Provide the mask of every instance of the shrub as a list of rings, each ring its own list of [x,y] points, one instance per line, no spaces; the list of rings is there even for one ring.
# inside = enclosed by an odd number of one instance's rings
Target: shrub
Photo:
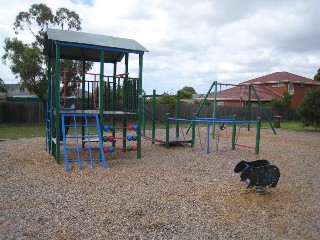
[[[304,98],[298,107],[297,112],[298,116],[300,117],[300,121],[303,127],[313,127],[317,130],[319,129],[320,125],[320,87],[318,87],[309,91],[308,91]]]

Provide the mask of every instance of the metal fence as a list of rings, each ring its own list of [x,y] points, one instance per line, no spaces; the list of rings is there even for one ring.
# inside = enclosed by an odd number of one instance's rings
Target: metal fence
[[[45,110],[41,102],[0,102],[0,124],[45,124]],[[248,113],[248,107],[224,106],[217,106],[217,117],[229,117],[236,115],[240,119],[247,119]],[[298,120],[295,109],[265,107],[272,121],[274,116],[278,115],[282,116],[282,120],[287,121]],[[171,118],[175,116],[175,109],[169,105],[165,104],[156,104],[156,120],[165,122],[166,113],[170,113]],[[191,119],[193,114],[197,111],[199,105],[183,103],[181,105],[180,117],[182,118]],[[204,105],[198,116],[201,117],[213,117],[213,105]],[[264,115],[261,107],[251,107],[251,118],[255,119],[260,116],[264,120],[266,119]],[[151,119],[151,104],[146,104],[146,119],[147,121]]]

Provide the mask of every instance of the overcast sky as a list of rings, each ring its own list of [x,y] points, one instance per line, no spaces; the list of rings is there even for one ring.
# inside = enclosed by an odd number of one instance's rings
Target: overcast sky
[[[150,51],[144,54],[143,87],[150,94],[154,88],[159,93],[167,92],[173,93],[185,86],[193,86],[198,93],[206,93],[212,82],[216,80],[222,83],[237,83],[278,71],[286,71],[313,79],[320,66],[320,20],[319,16],[320,0],[41,0],[0,0],[0,40],[1,44],[0,55],[4,54],[3,47],[5,37],[14,37],[13,23],[17,14],[21,11],[27,11],[33,3],[44,3],[54,11],[60,7],[65,7],[78,13],[82,20],[82,31],[85,32],[134,39]],[[16,83],[17,81],[8,67],[0,63],[0,77],[7,83]],[[129,67],[130,76],[137,77],[137,57],[131,53]],[[106,75],[112,75],[112,66],[106,65]],[[23,35],[17,35],[27,41],[30,37]],[[124,72],[121,63],[117,72]],[[99,68],[95,67],[92,71],[97,72]]]

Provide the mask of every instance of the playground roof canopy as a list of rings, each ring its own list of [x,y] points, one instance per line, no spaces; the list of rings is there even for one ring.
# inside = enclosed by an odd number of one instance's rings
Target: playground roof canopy
[[[112,62],[110,63],[120,62],[126,53],[142,54],[149,51],[133,39],[128,39],[109,36],[94,34],[79,32],[63,30],[53,29],[48,28],[45,37],[44,53],[49,56],[53,54],[50,50],[55,43],[60,46],[60,59],[79,60],[92,61],[96,62],[100,62],[100,50],[105,50],[104,62]]]

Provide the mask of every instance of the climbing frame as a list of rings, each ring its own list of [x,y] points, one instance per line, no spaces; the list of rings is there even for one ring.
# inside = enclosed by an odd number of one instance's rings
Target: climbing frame
[[[68,114],[61,114],[61,123],[63,143],[64,158],[65,164],[65,168],[68,173],[69,169],[69,163],[75,162],[78,163],[78,167],[82,170],[82,163],[89,162],[92,169],[94,168],[94,162],[101,162],[103,168],[106,168],[107,166],[103,150],[103,143],[101,131],[98,114],[77,114],[72,113]]]

